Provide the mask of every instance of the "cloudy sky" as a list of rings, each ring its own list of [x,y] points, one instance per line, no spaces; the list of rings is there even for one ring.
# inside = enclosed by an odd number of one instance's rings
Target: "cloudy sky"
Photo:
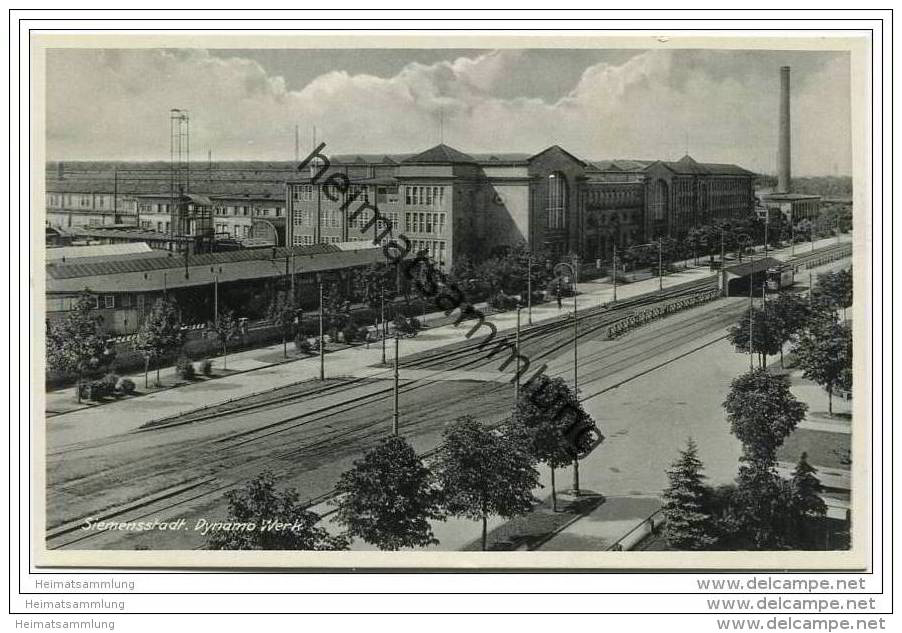
[[[793,170],[796,175],[848,174],[851,170],[849,57],[847,53],[762,51],[524,50],[295,50],[55,49],[47,53],[47,155],[49,159],[163,159],[168,157],[168,112],[172,107],[190,110],[192,153],[199,160],[212,148],[214,159],[293,159],[295,124],[300,126],[303,149],[309,148],[313,125],[331,153],[417,152],[438,143],[442,118],[446,143],[466,152],[536,152],[555,143],[584,158],[678,159],[687,150],[700,161],[731,162],[769,174],[775,171],[777,101],[780,65],[792,66]]]

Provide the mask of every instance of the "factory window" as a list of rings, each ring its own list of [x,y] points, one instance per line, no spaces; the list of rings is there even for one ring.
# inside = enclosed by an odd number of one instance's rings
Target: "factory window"
[[[131,295],[127,294],[122,294],[120,297],[121,308],[127,308],[131,306]]]
[[[140,294],[136,295],[136,304],[138,308],[143,310],[145,302],[145,298],[143,294]]]
[[[407,205],[414,206],[420,206],[443,207],[444,197],[444,187],[409,186],[405,188],[405,201]]]
[[[104,295],[104,307],[107,309],[113,309],[115,306],[115,299],[114,295]]]
[[[293,192],[293,196],[295,200],[300,201],[309,201],[313,200],[313,185],[301,185],[295,187]]]
[[[565,228],[565,210],[567,206],[567,186],[566,177],[559,171],[548,176],[546,206],[546,212],[548,228],[553,229],[561,229]]]
[[[666,218],[668,207],[668,187],[666,182],[660,179],[655,182],[653,189],[653,193],[650,206],[653,219],[660,221]]]

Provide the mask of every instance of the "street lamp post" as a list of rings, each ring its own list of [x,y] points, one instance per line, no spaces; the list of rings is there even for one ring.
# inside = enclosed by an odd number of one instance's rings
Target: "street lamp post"
[[[386,365],[386,336],[385,338],[386,330],[385,314],[384,291],[384,286],[380,286],[380,303],[381,325],[381,361],[382,365]]]
[[[574,373],[574,396],[577,401],[579,400],[578,374],[578,327],[577,304],[577,297],[574,291],[574,309],[573,316],[574,326],[573,351]],[[573,492],[574,496],[580,496],[579,461],[577,456],[572,461],[573,467]]]
[[[320,381],[323,381],[325,376],[324,365],[324,312],[323,307],[324,303],[323,298],[323,282],[321,277],[319,280],[319,350],[320,366],[319,377]]]
[[[532,256],[531,251],[528,255],[527,288],[527,314],[528,324],[532,326]]]
[[[394,378],[393,401],[393,410],[392,433],[395,436],[399,435],[399,337],[396,330],[394,340]]]
[[[795,246],[794,231],[794,220],[791,208],[790,209],[790,217],[791,239],[791,257],[794,257]]]
[[[658,240],[659,260],[659,290],[663,291],[663,236],[660,236]]]
[[[521,306],[518,302],[517,309],[516,331],[515,340],[515,355],[516,361],[515,372],[516,370],[514,385],[514,415],[516,415],[516,411],[519,400],[520,380],[520,345],[521,323]]]
[[[753,310],[754,306],[753,301],[753,274],[750,274],[749,279],[750,288],[749,293],[749,355],[750,371],[754,370],[753,358],[754,358],[753,346],[754,341],[753,336],[753,324],[754,320],[753,315]]]

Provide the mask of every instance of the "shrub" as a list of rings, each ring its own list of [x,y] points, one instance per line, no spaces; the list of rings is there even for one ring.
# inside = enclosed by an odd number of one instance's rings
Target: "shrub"
[[[194,379],[195,375],[194,366],[187,357],[187,356],[183,355],[178,358],[175,368],[177,375],[186,380]]]
[[[349,324],[340,332],[343,336],[345,343],[350,343],[354,342],[358,340],[358,328]]]
[[[119,381],[119,376],[113,373],[108,373],[101,379],[97,381],[101,397],[106,397],[115,395],[117,386]]]
[[[209,359],[202,359],[198,364],[200,372],[205,376],[212,376],[212,368],[213,362]]]
[[[368,327],[359,327],[356,332],[355,339],[359,341],[366,341],[370,336],[370,331]]]
[[[492,297],[489,301],[489,303],[493,309],[500,311],[505,311],[515,309],[519,303],[517,298],[512,296],[507,295],[503,292],[499,292]]]
[[[302,353],[310,353],[312,349],[312,346],[308,338],[304,334],[299,334],[295,339],[294,343],[296,351]]]
[[[124,394],[134,394],[136,387],[134,381],[128,378],[123,377],[119,379],[116,386],[116,390]]]

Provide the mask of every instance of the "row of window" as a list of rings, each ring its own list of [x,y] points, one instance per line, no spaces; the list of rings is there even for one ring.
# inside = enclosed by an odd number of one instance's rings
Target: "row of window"
[[[281,217],[283,213],[283,209],[278,207],[272,208],[264,208],[245,206],[216,206],[214,209],[214,215],[225,216],[246,216],[267,217],[271,215],[275,217]]]
[[[131,294],[120,294],[118,295],[91,295],[94,302],[94,309],[101,309],[130,308],[134,306],[138,309],[143,309],[145,306],[145,297],[142,293],[134,295],[134,302]],[[75,309],[80,298],[78,297],[65,297],[63,298],[49,298],[47,301],[47,311],[70,311]]]
[[[407,186],[405,189],[405,203],[409,206],[431,206],[440,208],[444,206],[445,191],[445,187],[433,186]]]
[[[641,198],[641,193],[635,189],[621,190],[607,190],[589,189],[586,194],[586,201],[591,204],[600,205],[621,205],[625,204],[638,203]]]
[[[446,252],[446,242],[443,240],[411,240],[411,254],[417,254],[424,251],[428,254],[430,258],[442,264],[445,262]]]
[[[292,238],[292,246],[314,245],[314,236],[310,235],[294,235]],[[320,243],[333,244],[341,243],[344,240],[339,236],[323,236]],[[358,241],[358,238],[352,238],[348,241]]]
[[[216,234],[228,234],[233,237],[237,238],[242,237],[249,237],[251,228],[249,225],[233,225],[232,231],[229,229],[229,225],[224,223],[218,223],[214,225]]]
[[[437,235],[444,235],[445,231],[446,217],[446,213],[427,213],[416,212],[405,214],[406,230],[413,233],[423,233]]]

